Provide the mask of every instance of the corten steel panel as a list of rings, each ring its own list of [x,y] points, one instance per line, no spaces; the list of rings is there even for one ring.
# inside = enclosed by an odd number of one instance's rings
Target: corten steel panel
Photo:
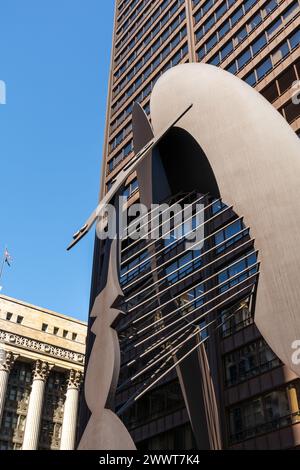
[[[250,226],[252,237],[256,239],[256,247],[260,250],[261,266],[261,274],[258,286],[255,320],[260,331],[279,358],[300,376],[300,365],[292,362],[292,343],[300,338],[300,291],[299,287],[300,271],[300,202],[300,145],[299,140],[291,128],[278,112],[258,93],[245,83],[228,73],[214,66],[199,64],[184,64],[167,71],[156,84],[151,97],[151,114],[154,133],[158,134],[187,103],[193,103],[193,108],[180,122],[177,126],[186,131],[198,142],[210,164],[224,202],[235,207],[237,213],[244,216],[246,226]],[[199,173],[199,188],[201,191],[201,177]]]

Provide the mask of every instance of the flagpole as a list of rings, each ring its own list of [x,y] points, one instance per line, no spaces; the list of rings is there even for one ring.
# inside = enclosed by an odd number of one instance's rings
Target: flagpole
[[[5,247],[3,255],[3,257],[0,270],[0,280],[1,280],[3,272],[5,262],[7,247]]]

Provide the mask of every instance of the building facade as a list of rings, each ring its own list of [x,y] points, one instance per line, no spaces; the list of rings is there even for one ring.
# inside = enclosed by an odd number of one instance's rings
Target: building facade
[[[75,319],[11,298],[1,295],[0,300],[0,450],[20,449],[25,450],[70,450],[75,448],[78,417],[79,396],[83,372],[86,335],[86,324]]]
[[[111,70],[109,85],[101,192],[102,196],[109,190],[116,176],[128,163],[133,155],[132,112],[134,102],[139,102],[149,116],[150,95],[157,80],[166,70],[180,63],[203,62],[218,66],[236,75],[258,90],[285,118],[299,137],[300,129],[300,107],[292,103],[293,83],[300,79],[300,1],[208,0],[158,0],[116,1]],[[260,448],[283,449],[299,447],[300,398],[299,379],[281,363],[264,341],[255,325],[249,298],[244,299],[221,313],[228,319],[215,344],[219,353],[216,363],[223,412],[223,444],[224,448],[243,449]],[[143,449],[192,449],[195,445],[178,380],[175,371],[161,384],[149,393],[122,417],[138,446]],[[91,297],[91,308],[99,290],[100,276],[103,254],[101,244],[96,240]],[[139,201],[139,190],[135,172],[127,180],[124,193],[130,204]],[[225,229],[221,236],[226,249],[230,248],[235,232],[239,238],[242,227],[236,226],[235,231]],[[135,277],[134,265],[123,261],[123,287]],[[123,405],[128,389],[117,394],[117,409]],[[220,218],[219,227],[226,227],[229,219]],[[126,380],[126,371],[121,369],[121,379]]]

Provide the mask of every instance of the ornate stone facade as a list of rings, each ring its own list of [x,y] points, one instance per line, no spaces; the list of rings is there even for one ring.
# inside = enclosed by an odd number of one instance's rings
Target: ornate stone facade
[[[75,448],[79,396],[82,382],[85,347],[86,326],[83,322],[0,295],[0,449],[71,449]]]

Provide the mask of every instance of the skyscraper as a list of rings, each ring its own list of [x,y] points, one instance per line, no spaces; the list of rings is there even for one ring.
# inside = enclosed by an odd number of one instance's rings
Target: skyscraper
[[[133,155],[132,122],[131,114],[134,102],[139,102],[148,115],[150,94],[157,79],[168,69],[180,63],[191,62],[204,62],[221,67],[238,76],[262,93],[283,115],[299,136],[300,128],[300,105],[292,104],[293,83],[300,79],[300,1],[260,1],[168,0],[162,1],[140,0],[116,1],[116,7],[108,101],[101,192],[106,193],[118,172],[125,166]],[[229,448],[291,448],[300,445],[292,428],[299,422],[299,380],[283,366],[261,337],[253,322],[250,304],[246,302],[232,307],[238,312],[226,325],[217,343],[218,353],[217,363],[223,412],[223,446]],[[195,445],[177,378],[174,373],[164,384],[150,392],[145,399],[131,409],[123,418],[139,447],[152,449],[169,448],[191,448]],[[91,301],[91,306],[99,289],[101,260],[100,244],[96,242],[95,249]],[[132,174],[128,180],[124,192],[130,204],[137,201],[139,197],[136,175]],[[224,232],[223,239],[232,237],[233,233]],[[121,393],[116,401],[120,407],[123,398]],[[230,317],[232,312],[226,312],[222,315]]]

